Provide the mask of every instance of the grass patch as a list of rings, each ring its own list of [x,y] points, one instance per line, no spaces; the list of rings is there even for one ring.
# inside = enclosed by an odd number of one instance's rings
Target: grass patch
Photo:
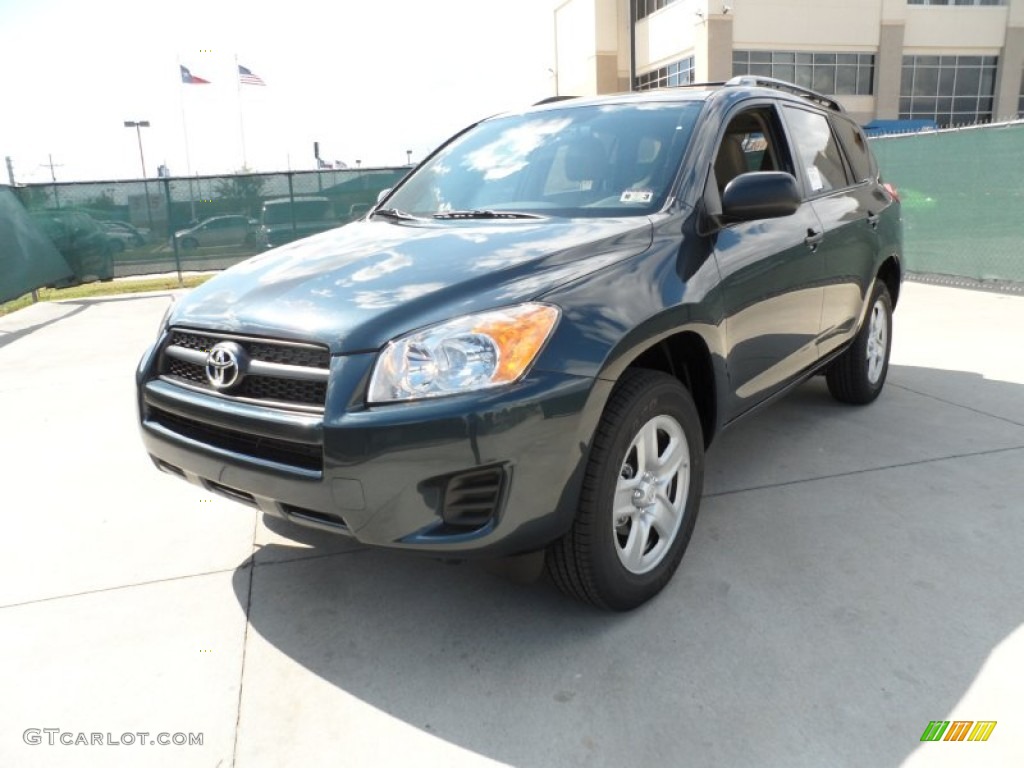
[[[100,282],[86,284],[63,289],[40,288],[38,292],[39,301],[52,301],[64,299],[90,298],[179,288],[177,277],[164,277],[135,280],[125,279],[104,283]],[[31,294],[28,294],[0,305],[0,317],[32,304]],[[200,285],[213,275],[193,275],[184,277],[184,288],[190,288]]]

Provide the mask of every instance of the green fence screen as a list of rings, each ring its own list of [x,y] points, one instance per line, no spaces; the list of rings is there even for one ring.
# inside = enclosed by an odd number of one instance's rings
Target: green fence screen
[[[223,269],[268,248],[349,222],[363,215],[375,201],[380,190],[394,186],[410,169],[402,167],[163,179],[145,181],[38,184],[15,188],[33,224],[49,238],[74,273],[71,282],[145,274]],[[885,179],[896,185],[902,197],[905,226],[905,267],[910,274],[946,276],[1024,285],[1024,121],[1010,124],[871,139]],[[57,274],[40,262],[32,270],[37,286],[53,282]],[[15,287],[10,266],[1,263],[8,296]],[[24,292],[35,287],[18,278],[16,288]]]
[[[71,282],[173,272],[220,270],[267,249],[345,224],[363,215],[376,202],[379,191],[394,186],[410,169],[401,167],[182,178],[161,178],[142,181],[36,184],[15,188],[35,227],[48,236],[75,273]]]
[[[1024,283],[1024,123],[1018,123],[872,139],[872,146],[879,161],[884,178],[896,186],[901,197],[904,219],[906,269],[912,273],[964,277],[980,281],[1000,281]]]
[[[61,257],[51,239],[46,237],[15,196],[10,188],[0,186],[0,303],[16,298],[42,285],[67,279],[72,274],[68,263]]]

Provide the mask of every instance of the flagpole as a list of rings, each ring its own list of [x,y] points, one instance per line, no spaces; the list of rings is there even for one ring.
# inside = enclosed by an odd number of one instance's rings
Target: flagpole
[[[244,124],[244,117],[242,101],[242,94],[240,73],[237,54],[235,56],[235,72],[236,84],[238,91],[238,104],[240,132],[243,162],[241,167],[248,170]]]
[[[187,174],[189,181],[189,190],[191,213],[191,220],[195,220],[195,200],[192,183],[192,171],[191,166],[189,141],[185,108],[183,83],[181,70],[180,57],[177,60],[179,68],[178,78],[179,98],[181,113],[186,160]]]

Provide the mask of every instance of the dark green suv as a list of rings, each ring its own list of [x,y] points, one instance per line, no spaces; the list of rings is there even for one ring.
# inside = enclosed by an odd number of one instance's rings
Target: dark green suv
[[[452,558],[546,551],[549,574],[564,591],[599,606],[627,610],[654,596],[671,578],[692,535],[701,497],[705,451],[722,428],[818,372],[838,400],[862,405],[876,399],[886,379],[894,307],[901,285],[901,224],[898,197],[882,180],[863,133],[832,100],[785,83],[740,77],[726,84],[563,101],[483,120],[436,150],[361,221],[268,252],[223,272],[173,307],[138,370],[138,403],[144,442],[157,467],[276,516],[378,545]]]

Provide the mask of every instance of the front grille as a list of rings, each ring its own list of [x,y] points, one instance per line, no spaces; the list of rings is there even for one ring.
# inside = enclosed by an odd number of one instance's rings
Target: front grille
[[[168,430],[201,443],[251,457],[303,469],[323,472],[322,448],[318,445],[267,437],[224,428],[172,413],[159,408],[149,407],[149,419]]]
[[[203,365],[202,366],[171,358],[167,362],[167,374],[172,377],[184,380],[194,384],[206,386],[208,384]]]
[[[162,351],[158,369],[160,377],[171,382],[216,393],[221,396],[253,402],[267,406],[322,411],[326,398],[331,354],[327,348],[316,345],[174,329]],[[227,389],[214,389],[207,377],[207,355],[214,346],[222,341],[230,341],[240,346],[247,361],[237,384]]]
[[[241,396],[257,399],[274,400],[307,404],[312,403],[323,403],[326,398],[326,382],[299,381],[265,376],[250,376],[243,380],[240,390]]]
[[[328,369],[330,365],[330,354],[326,348],[282,342],[246,340],[232,336],[221,336],[181,330],[173,330],[169,344],[206,353],[217,343],[226,339],[240,341],[252,359],[272,363]]]

